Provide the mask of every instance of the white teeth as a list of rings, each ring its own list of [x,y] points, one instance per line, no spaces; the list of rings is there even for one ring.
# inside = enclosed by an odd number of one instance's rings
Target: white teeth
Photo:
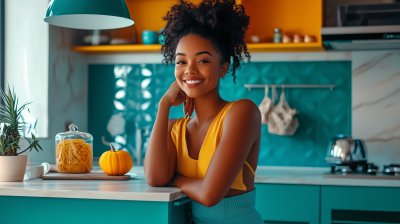
[[[201,83],[203,80],[187,80],[186,83],[189,84]]]

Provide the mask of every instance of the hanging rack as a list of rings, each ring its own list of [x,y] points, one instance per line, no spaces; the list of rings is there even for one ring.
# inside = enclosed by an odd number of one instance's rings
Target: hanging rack
[[[335,89],[335,85],[301,85],[283,84],[278,85],[258,84],[245,84],[244,86],[246,89],[247,87],[249,91],[253,88],[264,88],[268,87],[285,88],[330,88],[331,92],[332,91],[334,87]]]

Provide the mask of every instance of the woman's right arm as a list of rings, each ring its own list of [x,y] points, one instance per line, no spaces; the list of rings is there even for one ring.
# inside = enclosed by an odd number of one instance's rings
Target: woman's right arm
[[[169,119],[169,112],[171,107],[180,105],[183,101],[183,97],[180,93],[181,90],[176,82],[174,82],[159,102],[159,107],[155,123],[151,134],[146,152],[144,163],[144,172],[147,184],[153,187],[167,185],[172,179],[175,173],[176,159],[176,148],[171,136],[171,131],[176,119]]]
[[[144,171],[147,183],[153,187],[159,186],[163,186],[169,183],[173,176],[175,171],[176,155],[176,151],[175,146],[172,140],[170,132],[172,128],[174,121],[170,122],[168,118],[169,114],[170,106],[162,101],[160,101],[157,115],[155,123],[150,137],[148,146],[146,152],[144,163]]]

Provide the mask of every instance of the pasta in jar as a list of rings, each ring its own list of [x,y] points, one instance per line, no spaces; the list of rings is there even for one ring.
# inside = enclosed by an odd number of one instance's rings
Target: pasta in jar
[[[91,144],[87,143],[81,139],[70,139],[64,140],[59,142],[56,149],[56,162],[58,172],[77,173],[89,173],[92,169],[92,149]]]
[[[92,143],[93,139],[91,135],[87,133],[78,132],[78,128],[72,124],[69,126],[70,132],[61,133],[56,136],[56,166],[58,172],[71,173],[88,173],[92,170],[93,166],[93,152]]]

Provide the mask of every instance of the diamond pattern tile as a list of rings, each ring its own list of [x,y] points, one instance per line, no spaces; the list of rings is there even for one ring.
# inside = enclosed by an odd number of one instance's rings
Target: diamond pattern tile
[[[259,165],[287,166],[327,166],[324,159],[327,145],[330,138],[336,134],[351,134],[351,61],[332,61],[330,62],[254,62],[249,65],[243,65],[241,71],[237,72],[236,85],[232,80],[232,76],[228,76],[220,82],[220,95],[226,100],[231,101],[246,98],[250,99],[258,105],[264,97],[264,89],[253,89],[249,92],[243,84],[334,84],[337,88],[333,91],[326,89],[284,89],[289,105],[299,111],[298,118],[300,125],[294,136],[280,136],[269,134],[267,125],[262,125],[262,137],[259,158]],[[159,101],[174,80],[174,66],[166,66],[162,64],[130,64],[128,65],[89,65],[89,108],[88,112],[89,124],[89,131],[94,137],[94,156],[99,156],[105,151],[109,149],[103,142],[116,142],[120,149],[130,152],[137,163],[137,147],[141,147],[144,156],[145,150],[157,112]],[[182,106],[172,108],[170,112],[170,118],[178,118],[183,116]],[[137,140],[138,132],[142,140],[141,145]],[[277,88],[278,97],[283,90]],[[117,122],[122,118],[125,122]],[[112,130],[119,130],[118,133]]]

